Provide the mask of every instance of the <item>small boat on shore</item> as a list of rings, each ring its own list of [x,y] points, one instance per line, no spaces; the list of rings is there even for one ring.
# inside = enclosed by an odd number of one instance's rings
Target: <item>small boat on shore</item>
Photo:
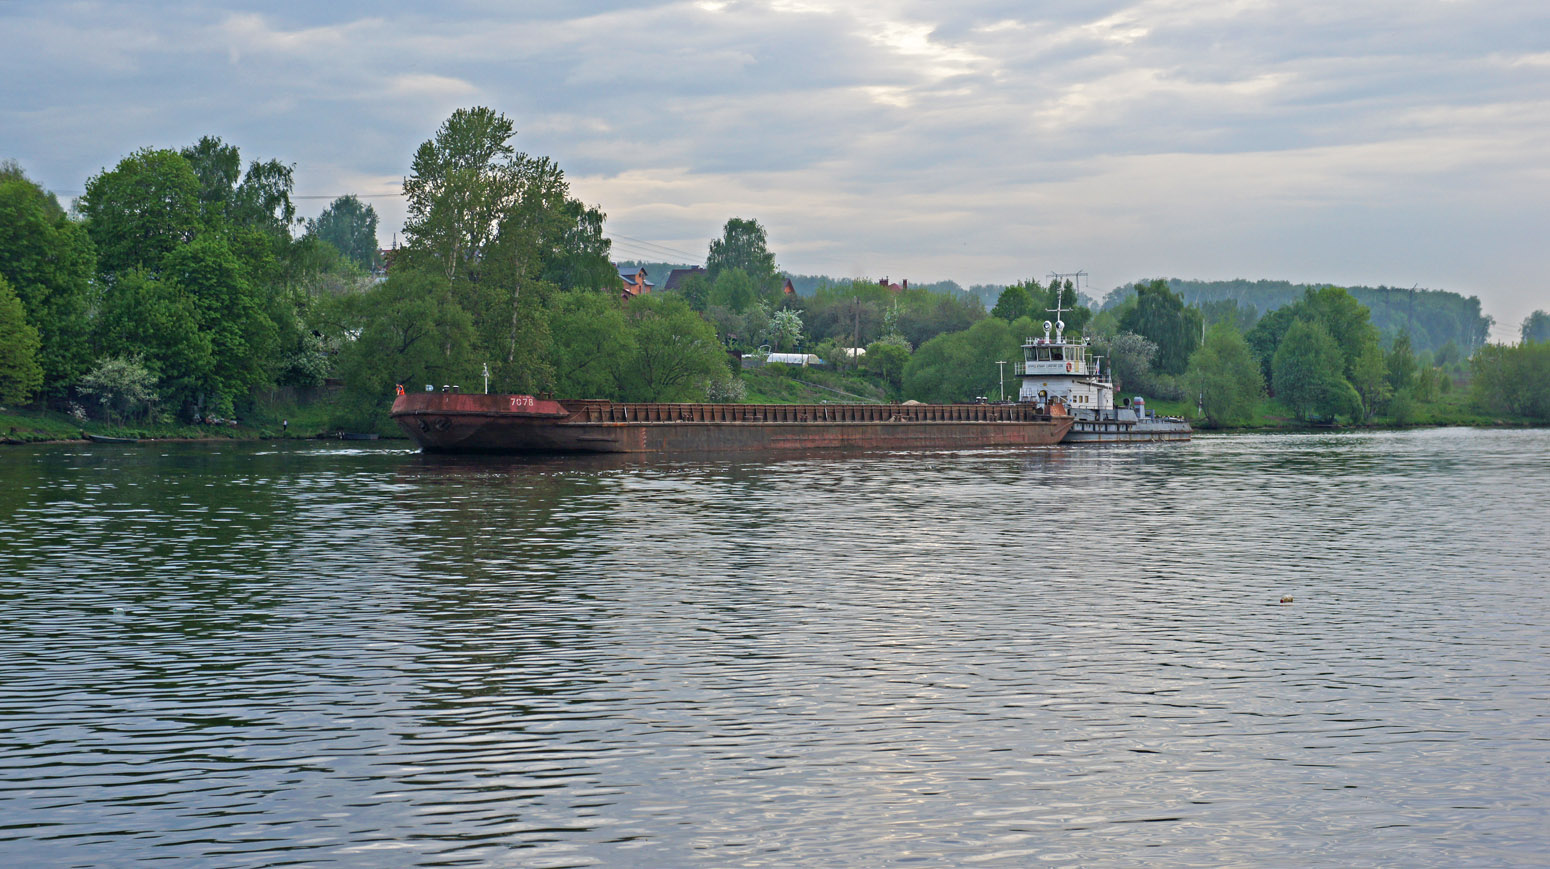
[[[83,433],[85,438],[92,442],[114,444],[135,444],[139,443],[139,439],[130,437],[119,437],[87,433]]]

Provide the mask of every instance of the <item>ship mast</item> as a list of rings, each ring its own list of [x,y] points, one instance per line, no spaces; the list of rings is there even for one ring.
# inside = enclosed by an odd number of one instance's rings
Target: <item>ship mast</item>
[[[1065,284],[1070,282],[1074,293],[1079,291],[1082,280],[1087,277],[1087,273],[1081,270],[1071,273],[1048,273],[1051,287],[1055,290],[1057,308],[1045,310],[1056,315],[1056,343],[1063,343],[1063,334],[1064,324],[1062,316]]]

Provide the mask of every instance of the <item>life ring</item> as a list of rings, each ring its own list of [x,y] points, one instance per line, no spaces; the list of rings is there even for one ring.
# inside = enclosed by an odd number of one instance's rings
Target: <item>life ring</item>
[[[1071,372],[1073,367],[1071,362],[1067,362],[1065,365],[1065,368],[1068,373]]]

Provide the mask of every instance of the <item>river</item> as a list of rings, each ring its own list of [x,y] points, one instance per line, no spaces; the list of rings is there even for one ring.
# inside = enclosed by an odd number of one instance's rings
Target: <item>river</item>
[[[1389,433],[1205,436],[1187,444],[705,460],[433,458],[387,443],[53,445],[0,448],[0,852],[16,865],[383,866],[897,866],[1543,865],[1550,842],[1550,432],[1444,429]]]

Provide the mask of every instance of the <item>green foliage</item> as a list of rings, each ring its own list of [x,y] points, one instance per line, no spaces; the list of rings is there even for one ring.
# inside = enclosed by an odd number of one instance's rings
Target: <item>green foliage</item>
[[[1364,421],[1372,418],[1381,408],[1386,406],[1394,391],[1389,384],[1388,376],[1389,372],[1385,355],[1376,343],[1366,343],[1359,357],[1355,360],[1353,370],[1348,380],[1355,389],[1361,400]]]
[[[1022,317],[1031,316],[1034,312],[1034,300],[1029,287],[1022,284],[1013,284],[1003,290],[990,314],[1010,323]],[[1042,289],[1036,281],[1030,281],[1032,289],[1042,294]]]
[[[706,260],[707,277],[714,286],[725,271],[739,270],[752,280],[758,296],[777,289],[779,281],[774,255],[768,250],[766,230],[755,219],[730,218],[725,225],[722,237],[711,241]]]
[[[1417,360],[1412,350],[1409,334],[1399,334],[1394,340],[1385,358],[1388,385],[1396,396],[1408,391],[1415,381],[1417,372]]]
[[[621,380],[636,350],[635,339],[629,328],[619,300],[610,294],[576,291],[557,296],[550,316],[555,394],[565,397],[584,398],[616,398],[622,394]]]
[[[993,317],[979,321],[965,331],[938,335],[919,347],[904,367],[902,389],[906,397],[930,403],[969,402],[977,397],[996,395],[1000,378],[999,360],[1021,359],[1021,339],[1016,332],[1031,330],[1031,323],[1024,319],[1013,325]]]
[[[757,302],[759,294],[758,287],[753,279],[742,268],[724,268],[713,281],[708,296],[708,302],[710,306],[725,308],[735,313],[744,313]]]
[[[1361,413],[1360,399],[1351,385],[1342,375],[1343,358],[1338,346],[1323,325],[1315,321],[1295,320],[1287,330],[1273,359],[1274,387],[1276,396],[1287,405],[1302,419],[1333,419],[1340,415],[1355,417]]]
[[[689,401],[703,399],[708,382],[726,372],[725,354],[712,327],[677,297],[648,295],[631,299],[624,312],[636,348],[624,373],[623,384],[626,399],[634,401]]]
[[[1241,425],[1248,422],[1265,390],[1259,366],[1243,337],[1231,323],[1223,321],[1210,329],[1201,347],[1192,355],[1186,377],[1190,391],[1194,392],[1206,417],[1214,425],[1223,426]]]
[[[200,314],[194,300],[175,283],[151,276],[142,270],[134,270],[121,276],[106,292],[93,340],[103,357],[137,358],[157,377],[164,402],[176,406],[198,403],[198,398],[214,379],[215,364],[210,333],[200,330]]]
[[[20,299],[4,276],[0,276],[0,404],[24,404],[43,386],[44,372],[36,359],[41,343],[37,330],[27,320],[25,309]]]
[[[193,302],[201,332],[209,336],[213,363],[209,380],[202,385],[218,415],[226,415],[235,401],[254,387],[269,382],[279,365],[276,326],[265,310],[263,295],[247,278],[248,272],[224,240],[214,236],[203,236],[170,252],[164,261],[163,278],[179,287]]]
[[[1520,338],[1523,344],[1550,342],[1550,314],[1542,310],[1534,310],[1523,322],[1520,329]]]
[[[1220,323],[1227,323],[1240,332],[1246,332],[1252,328],[1260,315],[1255,305],[1232,298],[1202,301],[1195,305],[1201,310],[1207,328]]]
[[[1186,370],[1189,357],[1198,345],[1202,328],[1202,316],[1198,310],[1185,307],[1181,297],[1170,291],[1166,281],[1158,279],[1149,283],[1136,285],[1137,306],[1121,318],[1119,325],[1121,330],[1136,333],[1155,343],[1158,349],[1155,365],[1159,371],[1169,374],[1181,374]]]
[[[100,360],[80,381],[79,389],[83,394],[95,396],[107,417],[112,420],[146,416],[156,402],[155,375],[138,357],[111,356]]]
[[[40,341],[35,358],[43,373],[42,390],[51,395],[60,395],[89,365],[91,354],[89,343],[91,281],[96,267],[95,252],[83,226],[69,219],[56,200],[31,181],[13,164],[0,164],[0,278],[7,280],[25,308],[27,322],[36,330]]]
[[[360,335],[341,352],[340,369],[347,387],[348,407],[341,421],[364,431],[388,411],[397,383],[414,390],[424,384],[465,386],[481,382],[481,369],[471,317],[453,300],[449,280],[414,270],[392,271],[387,280],[361,296],[351,299],[344,315],[352,319]]]
[[[1515,346],[1487,345],[1477,350],[1471,360],[1471,398],[1477,406],[1489,412],[1525,417],[1540,422],[1550,421],[1550,342],[1533,342]]]
[[[379,264],[381,258],[377,238],[378,216],[372,205],[361,202],[355,195],[346,195],[335,199],[315,220],[309,222],[307,234],[330,244],[349,260],[364,269],[370,269]]]
[[[1442,290],[1419,290],[1381,287],[1349,287],[1350,294],[1372,312],[1372,323],[1382,335],[1410,334],[1418,352],[1434,351],[1450,341],[1471,350],[1483,344],[1489,333],[1492,320],[1481,313],[1479,298]],[[1297,302],[1311,289],[1316,290],[1325,285],[1295,284],[1283,281],[1251,281],[1243,280],[1207,282],[1169,279],[1169,287],[1191,305],[1203,306],[1213,301],[1231,300],[1267,313]],[[1113,309],[1135,294],[1129,286],[1113,290],[1104,300],[1104,310]]]
[[[802,331],[803,325],[801,315],[797,310],[783,309],[772,312],[766,331],[771,346],[778,352],[788,352],[796,350],[800,344],[803,336]]]
[[[202,225],[200,200],[201,183],[189,162],[179,152],[163,149],[142,149],[121,160],[114,170],[102,172],[88,180],[78,205],[98,254],[98,268],[105,274],[114,275],[138,268],[156,271],[166,255],[192,240]]]
[[[911,349],[907,340],[901,335],[893,334],[884,336],[868,345],[865,354],[861,359],[861,368],[876,375],[886,384],[896,389],[902,387],[903,373],[911,358]]]
[[[1155,378],[1151,364],[1158,351],[1157,344],[1144,337],[1132,332],[1122,332],[1112,337],[1101,339],[1101,343],[1095,348],[1095,355],[1102,355],[1117,391],[1143,391],[1150,392]]]

